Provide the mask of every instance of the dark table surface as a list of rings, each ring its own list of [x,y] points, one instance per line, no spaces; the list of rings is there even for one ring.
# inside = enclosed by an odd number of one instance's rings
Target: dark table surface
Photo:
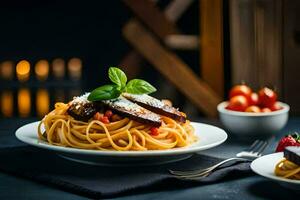
[[[236,199],[285,199],[298,198],[300,194],[284,188],[274,182],[253,174],[253,176],[214,184],[182,189],[178,187],[171,191],[150,191],[146,193],[134,194],[116,198],[121,200],[129,199],[170,199],[174,200],[179,199]],[[50,199],[86,199],[86,198],[31,181],[0,172],[0,199],[41,199],[45,200]],[[236,153],[244,149],[253,142],[254,138],[244,139],[239,139],[234,136],[229,134],[228,140],[223,144],[215,148],[201,152],[203,154],[223,158],[233,157]],[[34,121],[36,119],[2,119],[0,122],[0,148],[24,145],[13,136],[16,129],[24,124]],[[264,153],[270,153],[274,152],[275,146],[275,141],[278,141],[281,136],[291,132],[300,130],[300,118],[291,118],[284,130],[283,130],[270,139],[270,144]],[[209,121],[202,119],[197,121],[218,125],[220,124],[216,121]]]

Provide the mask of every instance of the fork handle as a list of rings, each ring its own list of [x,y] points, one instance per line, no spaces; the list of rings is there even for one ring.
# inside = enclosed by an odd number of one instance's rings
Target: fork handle
[[[222,165],[228,162],[235,160],[246,161],[250,161],[249,159],[243,158],[236,157],[232,158],[229,158],[218,163],[206,169],[208,170],[205,171],[212,171]]]
[[[249,161],[251,160],[248,159],[235,157],[233,158],[229,158],[218,163],[212,166],[207,168],[200,171],[194,172],[196,173],[185,174],[177,173],[177,174],[173,172],[173,174],[182,178],[191,178],[196,177],[203,176],[210,173],[211,172],[220,166],[226,163],[234,160]]]
[[[234,160],[248,161],[250,159],[240,158],[235,157],[233,158],[229,158],[218,163],[208,168],[204,169],[202,173],[197,174],[197,176],[201,176],[207,174],[208,174],[217,168],[224,164]]]

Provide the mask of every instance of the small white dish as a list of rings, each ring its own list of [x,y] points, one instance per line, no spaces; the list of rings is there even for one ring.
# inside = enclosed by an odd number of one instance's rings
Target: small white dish
[[[280,152],[279,153],[275,153],[263,156],[256,159],[251,163],[251,169],[256,173],[262,176],[275,181],[279,183],[281,185],[288,188],[300,191],[300,180],[294,180],[281,177],[275,175],[274,173],[275,167],[278,162],[283,159],[283,154],[284,153]]]
[[[167,150],[136,151],[112,151],[90,150],[58,146],[51,145],[46,142],[39,139],[37,133],[38,122],[34,122],[23,126],[18,129],[15,134],[17,138],[23,142],[36,147],[54,151],[64,158],[82,163],[96,165],[148,165],[159,164],[178,161],[190,157],[193,153],[212,148],[221,144],[227,139],[227,135],[225,131],[217,127],[201,123],[191,122],[195,129],[195,134],[199,137],[198,141],[188,147],[178,148]]]
[[[221,121],[225,128],[235,135],[244,137],[245,136],[254,136],[252,135],[261,136],[270,136],[275,134],[285,126],[288,120],[289,112],[290,108],[287,104],[280,102],[279,103],[282,108],[281,110],[265,113],[260,113],[242,112],[234,111],[226,109],[227,105],[228,105],[228,101],[220,103],[217,107],[219,114],[220,121]]]

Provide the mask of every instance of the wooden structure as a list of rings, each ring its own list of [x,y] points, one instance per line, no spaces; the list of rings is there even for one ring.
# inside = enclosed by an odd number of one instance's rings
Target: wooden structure
[[[126,39],[135,49],[127,54],[120,64],[130,76],[134,76],[145,58],[154,67],[174,85],[201,110],[208,116],[213,117],[217,115],[216,107],[223,97],[224,84],[223,71],[222,30],[222,0],[201,0],[199,12],[201,16],[200,31],[200,37],[180,35],[180,31],[176,26],[175,22],[190,4],[193,0],[175,0],[171,2],[163,12],[157,7],[154,1],[146,0],[142,1],[136,0],[122,0],[130,8],[137,18],[130,19],[128,23],[123,27],[123,34]],[[169,48],[192,49],[198,49],[199,44],[200,48],[201,70],[202,74],[201,78],[191,70],[189,66]]]
[[[256,89],[266,85],[275,88],[279,94],[279,100],[289,104],[293,115],[300,115],[300,96],[297,92],[300,88],[299,74],[300,56],[300,50],[299,46],[300,42],[300,29],[299,16],[300,2],[292,0],[278,0],[274,1],[264,0],[246,0],[244,1],[234,0],[229,1],[230,21],[231,68],[233,85],[244,81]]]
[[[220,97],[224,97],[224,84],[223,49],[223,9],[222,0],[201,0],[199,5],[200,23],[200,48],[201,46],[199,58],[200,57],[201,72],[203,80],[209,84],[216,92]]]
[[[243,81],[256,89],[265,85],[276,88],[276,89],[280,94],[282,91],[282,23],[282,0],[275,1],[261,0],[246,1],[232,0],[229,5],[230,7],[230,26],[231,48],[232,75],[233,83],[237,84]]]

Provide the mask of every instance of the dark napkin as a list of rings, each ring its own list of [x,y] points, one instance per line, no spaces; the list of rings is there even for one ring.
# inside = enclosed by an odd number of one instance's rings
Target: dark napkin
[[[96,198],[113,197],[132,193],[143,192],[166,189],[170,190],[182,187],[189,187],[194,185],[209,184],[239,178],[250,175],[252,173],[249,166],[249,162],[237,162],[229,164],[214,172],[210,176],[196,180],[187,180],[177,179],[168,173],[168,169],[179,170],[188,170],[202,168],[209,166],[221,160],[222,159],[196,154],[185,160],[176,163],[153,166],[110,167],[104,167],[87,165],[69,161],[64,159],[49,151],[39,149],[32,147],[27,146],[23,147],[16,147],[0,149],[0,170],[14,175],[23,177],[61,189],[91,198]]]

